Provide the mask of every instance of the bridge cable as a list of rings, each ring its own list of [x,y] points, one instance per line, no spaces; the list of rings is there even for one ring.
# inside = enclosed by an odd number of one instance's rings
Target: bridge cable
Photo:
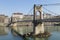
[[[43,8],[49,12],[54,14],[57,15],[57,13],[52,12],[54,11],[49,10],[44,7]]]
[[[33,6],[28,12],[27,14],[28,16],[30,12],[32,14],[29,15],[33,14],[31,12],[33,10]]]
[[[33,8],[31,8],[26,15],[29,17],[27,17],[29,21],[30,18],[29,15],[32,16],[33,14],[32,15]],[[32,17],[31,19],[33,19]]]
[[[43,6],[60,6],[60,3],[55,3],[53,4],[41,4]],[[40,4],[38,4],[36,5],[40,6]]]

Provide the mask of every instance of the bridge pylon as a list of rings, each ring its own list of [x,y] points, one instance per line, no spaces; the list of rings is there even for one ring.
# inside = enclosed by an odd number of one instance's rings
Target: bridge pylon
[[[44,33],[44,26],[43,22],[38,23],[36,20],[35,22],[36,18],[36,11],[38,11],[40,15],[39,19],[43,19],[43,14],[42,9],[42,5],[38,6],[34,5],[34,12],[33,10],[34,13],[33,18],[33,22],[34,28],[33,26],[33,31],[35,35],[42,33]],[[37,18],[37,20],[38,20],[38,19]]]

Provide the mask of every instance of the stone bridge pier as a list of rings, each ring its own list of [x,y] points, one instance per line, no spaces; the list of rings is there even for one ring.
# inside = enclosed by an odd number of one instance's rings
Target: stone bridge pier
[[[43,24],[38,24],[35,29],[35,34],[45,33],[44,32],[44,24],[42,23]]]

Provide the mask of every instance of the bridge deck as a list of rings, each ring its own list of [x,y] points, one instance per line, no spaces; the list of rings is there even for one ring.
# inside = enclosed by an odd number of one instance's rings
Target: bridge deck
[[[49,19],[39,19],[34,21],[39,22],[60,22],[60,18],[52,18],[54,19],[51,18]],[[18,22],[33,22],[33,20],[23,20],[21,21],[15,21]],[[15,23],[14,21],[13,23]]]

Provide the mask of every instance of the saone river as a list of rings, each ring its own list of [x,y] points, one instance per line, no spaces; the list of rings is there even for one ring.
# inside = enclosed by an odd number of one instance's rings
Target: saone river
[[[5,31],[8,30],[7,32],[7,34],[2,34],[2,35],[0,35],[0,40],[60,40],[60,26],[57,27],[57,26],[56,27],[52,27],[52,28],[47,28],[48,31],[50,31],[51,34],[51,36],[47,38],[27,38],[27,39],[24,39],[22,37],[19,36],[14,36],[8,28],[6,29],[3,32]],[[1,29],[0,31],[2,31]],[[0,33],[1,33],[1,32]]]

